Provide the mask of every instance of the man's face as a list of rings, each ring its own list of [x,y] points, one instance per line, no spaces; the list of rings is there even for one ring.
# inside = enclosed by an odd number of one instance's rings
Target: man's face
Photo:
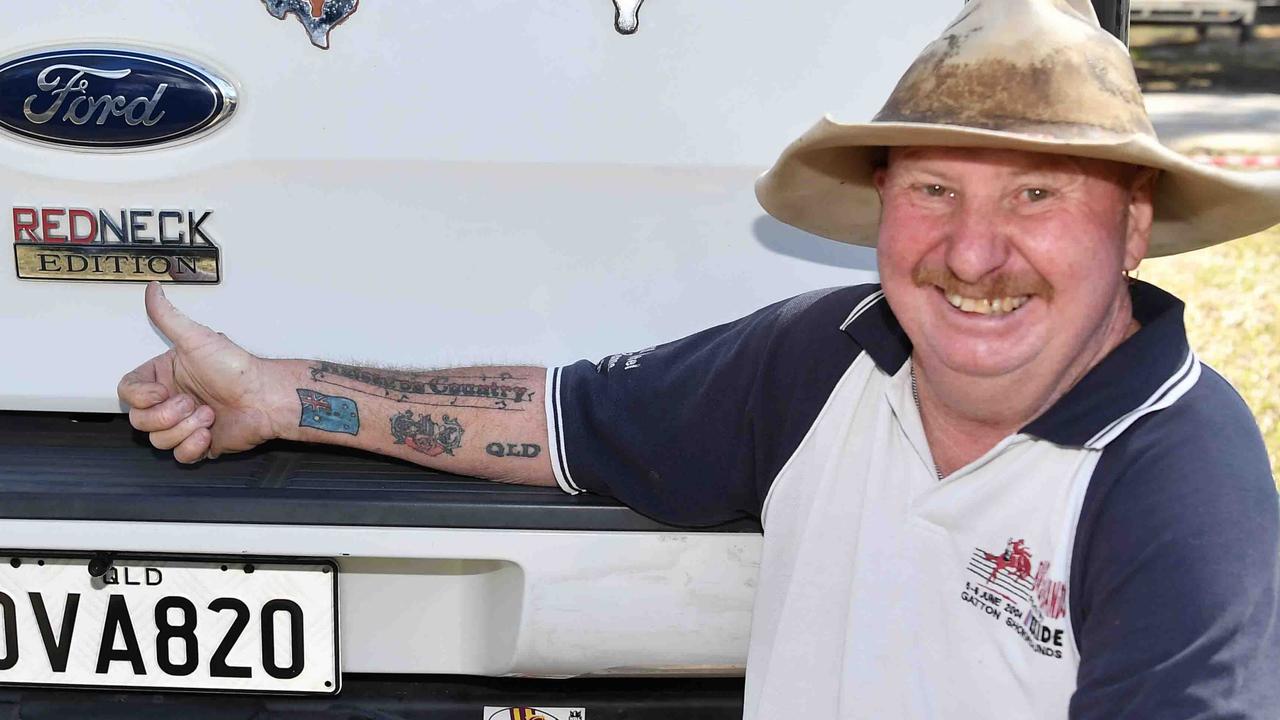
[[[1117,343],[1116,328],[1127,329],[1131,315],[1122,270],[1135,269],[1145,253],[1151,220],[1150,193],[1151,175],[1117,163],[1009,150],[938,148],[893,149],[888,167],[875,174],[883,206],[877,255],[885,295],[914,345],[922,367],[974,378],[1004,376],[1057,385],[1071,384]]]

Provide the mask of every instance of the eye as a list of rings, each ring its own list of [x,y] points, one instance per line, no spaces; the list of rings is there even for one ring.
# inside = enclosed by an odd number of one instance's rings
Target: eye
[[[1025,198],[1026,199],[1032,202],[1038,202],[1047,199],[1053,194],[1048,189],[1032,187],[1034,188],[1028,188],[1022,191]]]
[[[955,192],[945,186],[938,184],[926,184],[921,186],[922,192],[929,197],[940,198],[944,197],[955,198]]]

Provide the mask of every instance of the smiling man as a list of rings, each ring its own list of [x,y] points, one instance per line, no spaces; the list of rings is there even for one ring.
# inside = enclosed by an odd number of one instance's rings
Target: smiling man
[[[410,373],[255,357],[178,313],[152,285],[147,312],[175,347],[124,377],[119,387],[134,424],[184,463],[281,437],[362,447],[454,472],[608,494],[667,522],[710,525],[746,515],[762,518],[765,538],[747,670],[747,718],[1264,718],[1280,713],[1280,509],[1257,425],[1230,386],[1190,352],[1178,299],[1126,276],[1148,255],[1184,252],[1248,234],[1280,221],[1280,178],[1202,169],[1158,144],[1151,129],[1125,48],[1101,29],[1087,0],[974,0],[908,71],[874,122],[847,126],[825,119],[789,147],[756,187],[764,208],[785,222],[836,240],[877,247],[882,284],[815,291],[675,342],[562,367]],[[491,413],[492,389],[435,418],[401,402],[454,376],[501,376],[521,398],[543,386],[546,413]]]
[[[908,147],[889,151],[889,165],[873,176],[883,206],[878,261],[886,299],[914,345],[911,363],[925,427],[940,476],[966,465],[1047,409],[1105,356],[1138,329],[1124,274],[1135,269],[1146,253],[1152,218],[1153,171],[1113,162],[994,149]]]

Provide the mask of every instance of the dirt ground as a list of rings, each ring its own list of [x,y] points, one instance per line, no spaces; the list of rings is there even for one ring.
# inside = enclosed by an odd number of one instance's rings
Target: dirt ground
[[[1280,8],[1272,8],[1255,24],[1254,37],[1241,43],[1239,29],[1231,26],[1210,28],[1207,39],[1198,43],[1194,27],[1134,25],[1130,33],[1130,46],[1140,82],[1146,92],[1192,91],[1280,92]]]

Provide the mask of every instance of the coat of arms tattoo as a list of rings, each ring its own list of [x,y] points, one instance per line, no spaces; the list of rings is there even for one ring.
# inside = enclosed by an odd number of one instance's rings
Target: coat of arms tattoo
[[[441,422],[437,423],[429,413],[416,417],[412,410],[406,410],[391,417],[390,422],[391,433],[395,444],[402,444],[416,451],[432,457],[442,454],[454,455],[454,450],[460,447],[464,431],[457,419],[443,414]]]

